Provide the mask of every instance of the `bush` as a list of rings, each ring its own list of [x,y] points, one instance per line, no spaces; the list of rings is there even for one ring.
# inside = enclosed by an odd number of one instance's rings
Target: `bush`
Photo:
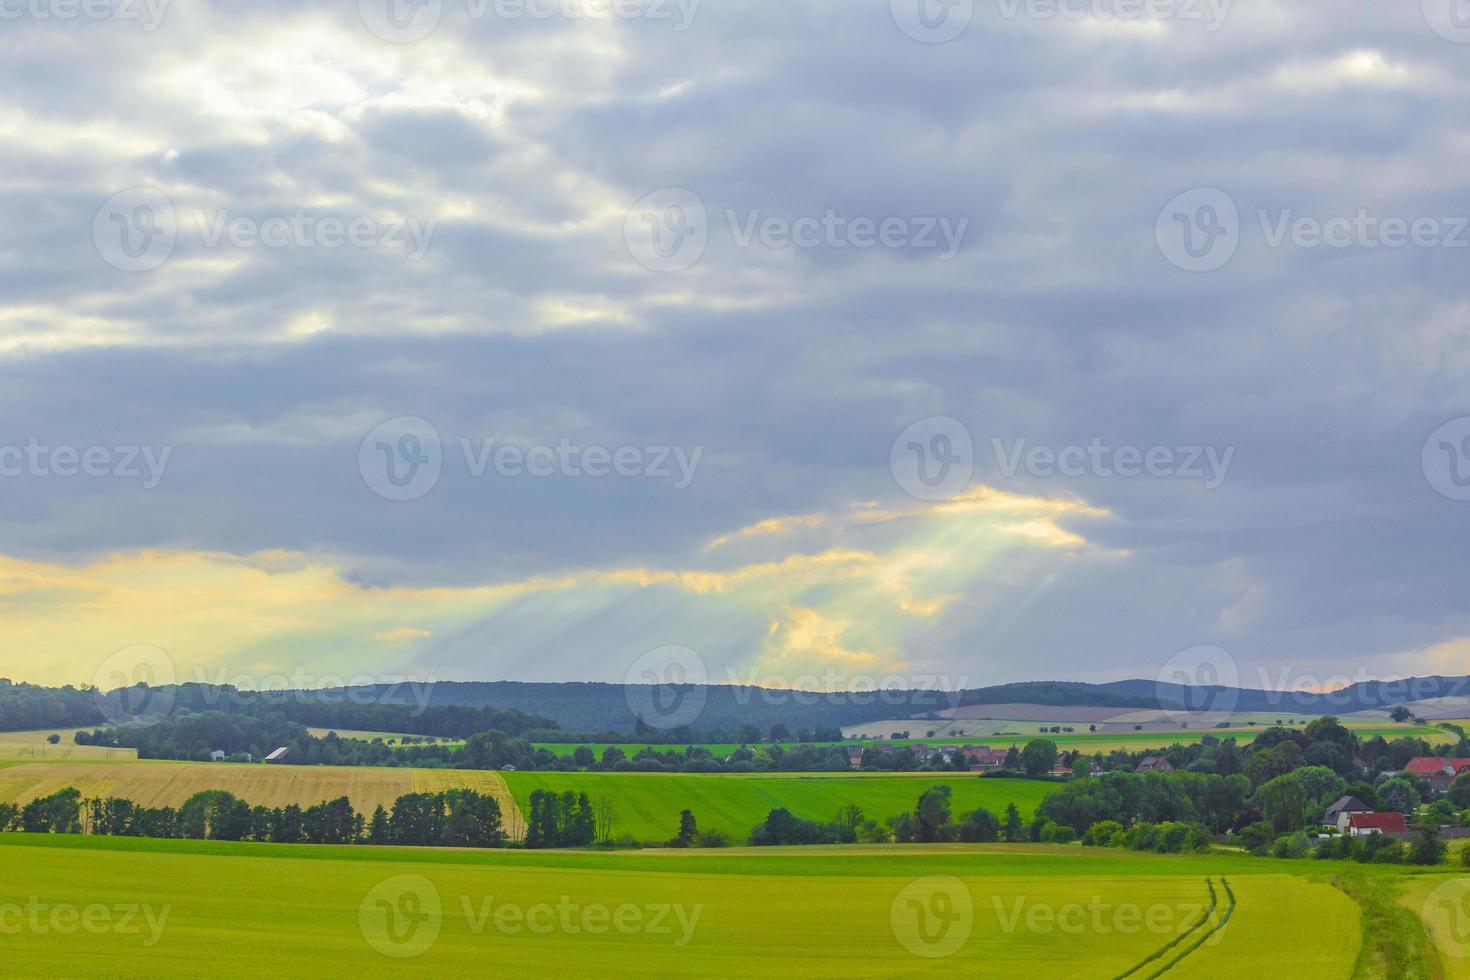
[[[1121,846],[1124,829],[1119,822],[1111,820],[1103,820],[1093,824],[1082,838],[1082,843],[1086,846],[1115,846],[1114,839],[1118,838],[1117,844]]]
[[[697,839],[697,846],[704,848],[719,848],[731,846],[731,837],[723,831],[715,828],[710,828],[700,832]]]
[[[1436,829],[1432,826],[1424,828],[1407,853],[1407,862],[1418,865],[1438,865],[1444,861],[1448,848],[1444,841],[1440,838]]]
[[[1271,850],[1272,856],[1280,858],[1301,858],[1307,855],[1309,847],[1309,843],[1305,833],[1301,831],[1283,835],[1277,838]]]
[[[1052,824],[1048,823],[1043,829],[1041,840],[1045,843],[1063,844],[1075,842],[1078,836],[1070,826]]]
[[[1379,848],[1373,859],[1373,863],[1388,864],[1402,864],[1407,860],[1408,850],[1402,841],[1394,839],[1386,842]]]

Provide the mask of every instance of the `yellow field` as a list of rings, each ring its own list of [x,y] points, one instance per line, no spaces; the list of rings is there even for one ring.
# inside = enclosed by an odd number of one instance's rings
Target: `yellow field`
[[[156,761],[110,762],[67,761],[11,764],[0,769],[0,801],[23,802],[73,786],[88,797],[119,796],[147,806],[177,806],[199,790],[224,789],[254,805],[277,807],[293,803],[306,806],[347,795],[358,811],[369,815],[378,804],[390,809],[397,796],[412,792],[430,792],[453,788],[469,788],[498,798],[508,826],[520,823],[509,791],[499,773],[489,771],[177,762]]]
[[[75,744],[73,739],[77,729],[62,728],[14,732],[0,732],[0,760],[47,760],[106,759],[123,760],[136,758],[136,750],[95,746],[80,746]],[[47,738],[54,734],[60,736],[60,742],[54,746],[48,743]]]

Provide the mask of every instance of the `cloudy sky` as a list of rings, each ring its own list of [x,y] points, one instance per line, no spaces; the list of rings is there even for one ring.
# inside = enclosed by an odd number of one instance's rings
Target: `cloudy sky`
[[[846,685],[889,676],[959,686],[1019,680],[1151,678],[1200,645],[1249,686],[1291,686],[1470,667],[1470,420],[1470,13],[1447,0],[1150,0],[702,0],[433,0],[320,4],[218,0],[4,0],[0,41],[0,675],[43,682],[92,682],[114,651],[156,647],[182,679],[333,678],[407,673],[450,679],[621,680],[648,650],[690,647],[710,678]]]

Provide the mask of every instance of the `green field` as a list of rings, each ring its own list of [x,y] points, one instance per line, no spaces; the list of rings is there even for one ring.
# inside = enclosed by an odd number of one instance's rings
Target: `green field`
[[[1328,882],[1335,874],[1376,875],[1379,869],[1221,856],[1167,856],[1040,846],[835,847],[683,852],[496,852],[262,845],[0,834],[0,912],[6,976],[215,977],[316,977],[509,975],[899,977],[949,975],[1143,978],[1172,963],[1166,977],[1351,977],[1364,936],[1357,904]]]
[[[594,799],[606,798],[612,805],[614,837],[629,835],[640,841],[664,841],[674,836],[682,809],[692,810],[701,829],[720,829],[740,841],[775,808],[784,807],[802,819],[831,820],[845,804],[857,804],[867,817],[881,820],[913,809],[920,793],[929,786],[943,784],[953,787],[952,808],[956,815],[984,806],[1002,815],[1007,803],[1014,802],[1024,818],[1028,820],[1043,797],[1058,786],[1054,783],[1022,779],[982,778],[968,774],[941,775],[931,774],[706,774],[502,772],[519,809],[526,813],[530,794],[537,789],[584,792]]]

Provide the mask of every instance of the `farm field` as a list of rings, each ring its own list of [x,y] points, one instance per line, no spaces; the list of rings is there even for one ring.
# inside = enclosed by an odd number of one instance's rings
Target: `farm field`
[[[87,796],[121,796],[147,806],[180,805],[193,793],[209,789],[226,790],[254,805],[276,807],[295,803],[304,807],[346,795],[358,811],[369,815],[378,804],[390,809],[395,799],[404,793],[465,787],[496,796],[505,808],[511,800],[499,773],[468,770],[207,763],[133,760],[118,762],[20,762],[0,768],[0,801],[22,802],[72,786]]]
[[[740,841],[775,808],[784,807],[800,818],[830,821],[845,804],[857,804],[868,818],[884,819],[914,808],[918,796],[929,786],[944,784],[953,787],[952,808],[957,815],[984,805],[1001,817],[1007,804],[1014,801],[1024,820],[1030,818],[1039,802],[1058,785],[1035,780],[983,778],[968,774],[727,774],[506,772],[502,774],[523,814],[533,790],[586,792],[593,799],[605,798],[612,804],[614,837],[630,835],[641,841],[662,841],[674,837],[682,809],[691,809],[702,829],[720,829]]]
[[[1005,730],[1016,733],[1000,736],[978,734],[962,737],[925,737],[915,722],[908,722],[909,730],[919,736],[906,739],[880,739],[884,745],[900,746],[920,743],[932,746],[955,745],[975,745],[993,747],[1018,746],[1033,738],[1045,738],[1054,742],[1059,749],[1094,754],[1117,750],[1130,751],[1166,747],[1175,743],[1194,744],[1207,734],[1220,738],[1234,737],[1241,746],[1253,741],[1268,725],[1249,727],[1233,726],[1229,729],[1199,728],[1136,732],[1088,733],[1085,724],[1075,724],[1079,732],[1055,734],[1039,730],[1050,725],[1008,723]],[[1415,736],[1434,743],[1449,741],[1454,737],[1444,730],[1428,726],[1373,720],[1344,720],[1343,725],[1363,739],[1381,735],[1387,739]],[[635,742],[615,743],[534,743],[536,749],[544,748],[560,756],[570,755],[579,745],[586,744],[600,758],[604,749],[613,744],[631,758],[647,746],[661,752],[672,750],[683,751],[684,745],[651,745]],[[724,758],[741,746],[735,743],[699,743],[717,757]],[[871,742],[849,740],[844,742],[815,742],[817,746],[864,745]]]
[[[315,737],[321,738],[333,732],[343,739],[354,739],[368,741],[379,739],[386,741],[391,739],[401,743],[403,739],[419,740],[408,744],[429,744],[425,741],[430,736],[414,735],[410,734],[315,727],[308,727],[308,732]],[[457,745],[463,744],[463,740],[454,739],[432,738],[432,743]]]
[[[131,749],[76,745],[73,740],[78,729],[61,728],[24,731],[0,732],[0,760],[17,760],[116,759],[136,759],[136,750]],[[60,735],[60,742],[55,745],[48,743],[48,736]]]
[[[1167,977],[1294,976],[1350,978],[1363,937],[1357,905],[1325,880],[1337,867],[1220,855],[1177,857],[1039,846],[842,847],[680,852],[507,852],[286,846],[0,834],[0,908],[39,903],[51,909],[142,906],[130,931],[23,929],[6,937],[6,975],[197,976],[203,962],[216,977],[456,976],[484,972],[562,975],[919,977],[932,975],[1146,977],[1168,964]],[[248,956],[220,956],[244,921],[255,938]]]

